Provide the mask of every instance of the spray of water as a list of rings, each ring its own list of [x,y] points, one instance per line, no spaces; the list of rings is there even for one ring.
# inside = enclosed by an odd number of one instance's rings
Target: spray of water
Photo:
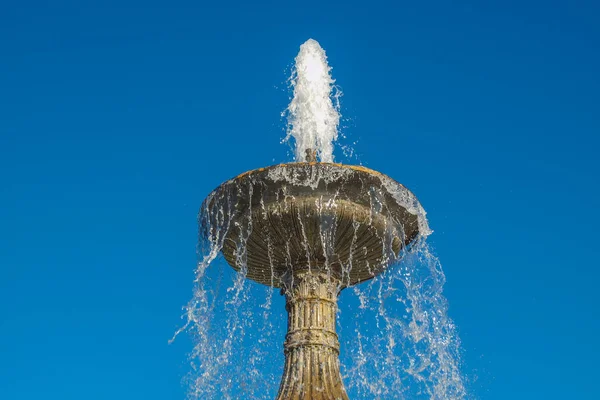
[[[349,392],[353,393],[355,399],[428,399],[432,400],[463,399],[466,395],[463,376],[460,369],[460,342],[454,324],[447,314],[447,302],[442,292],[445,278],[438,259],[431,252],[424,238],[420,238],[409,251],[405,252],[400,263],[390,268],[382,275],[362,285],[357,285],[341,295],[339,320],[342,343],[341,361],[344,368],[344,379]]]
[[[290,81],[293,88],[293,98],[287,109],[288,126],[286,140],[293,137],[295,141],[295,161],[306,161],[307,150],[316,151],[318,159],[322,162],[333,162],[333,144],[338,136],[338,127],[340,118],[339,109],[339,98],[341,93],[334,85],[335,81],[331,76],[331,68],[328,64],[326,53],[317,41],[310,39],[300,46],[300,50],[295,60],[295,64]]]

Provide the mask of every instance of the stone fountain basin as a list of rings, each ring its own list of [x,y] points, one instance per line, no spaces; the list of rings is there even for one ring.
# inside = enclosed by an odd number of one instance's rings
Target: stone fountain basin
[[[429,234],[423,209],[413,194],[401,184],[383,174],[364,167],[327,163],[290,163],[252,170],[222,184],[207,197],[199,214],[201,234],[222,243],[222,253],[229,264],[236,270],[244,270],[248,279],[278,288],[300,271],[314,270],[331,274],[345,287],[373,278],[399,259],[402,250],[419,236]]]

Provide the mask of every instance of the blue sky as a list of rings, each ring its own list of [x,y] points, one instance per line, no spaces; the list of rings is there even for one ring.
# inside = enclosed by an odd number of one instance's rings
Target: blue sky
[[[342,106],[347,142],[357,141],[358,162],[397,178],[417,195],[428,212],[433,245],[447,272],[446,294],[463,343],[465,370],[473,396],[483,399],[597,399],[600,395],[596,380],[600,327],[597,296],[598,266],[600,103],[600,7],[596,1],[392,2],[166,2],[117,1],[25,1],[0,4],[0,350],[0,398],[13,400],[46,399],[183,399],[189,339],[182,337],[170,346],[166,343],[181,324],[180,313],[191,294],[197,234],[196,217],[201,201],[219,183],[246,170],[289,160],[280,113],[287,105],[286,73],[301,43],[312,36],[326,49],[333,73],[343,91]]]

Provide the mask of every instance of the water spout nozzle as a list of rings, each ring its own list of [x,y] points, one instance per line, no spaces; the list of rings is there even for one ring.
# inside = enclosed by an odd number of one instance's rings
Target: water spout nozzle
[[[306,162],[311,162],[309,163],[316,162],[317,162],[317,151],[309,148],[310,149],[306,149]]]

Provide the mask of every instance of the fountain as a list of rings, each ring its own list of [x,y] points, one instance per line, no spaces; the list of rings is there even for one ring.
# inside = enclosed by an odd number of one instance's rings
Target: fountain
[[[342,290],[372,279],[384,273],[416,243],[430,233],[424,211],[414,195],[402,185],[387,176],[364,167],[333,163],[333,143],[336,139],[339,117],[332,93],[333,82],[324,52],[316,41],[310,40],[301,47],[292,81],[295,95],[288,109],[288,138],[294,137],[296,145],[296,162],[252,170],[223,183],[205,199],[199,215],[201,237],[208,241],[209,249],[199,268],[198,281],[202,280],[207,267],[219,253],[238,274],[233,297],[239,297],[246,279],[280,290],[285,297],[288,322],[284,345],[285,364],[276,400],[348,400],[340,369],[340,345],[336,331],[337,300]],[[207,290],[199,287],[193,303],[188,308],[188,320],[198,325],[205,348],[210,340],[205,333],[210,322],[205,318],[208,309]],[[237,334],[232,332],[223,344],[224,352],[229,352]],[[208,370],[211,357],[206,356],[204,368]]]

